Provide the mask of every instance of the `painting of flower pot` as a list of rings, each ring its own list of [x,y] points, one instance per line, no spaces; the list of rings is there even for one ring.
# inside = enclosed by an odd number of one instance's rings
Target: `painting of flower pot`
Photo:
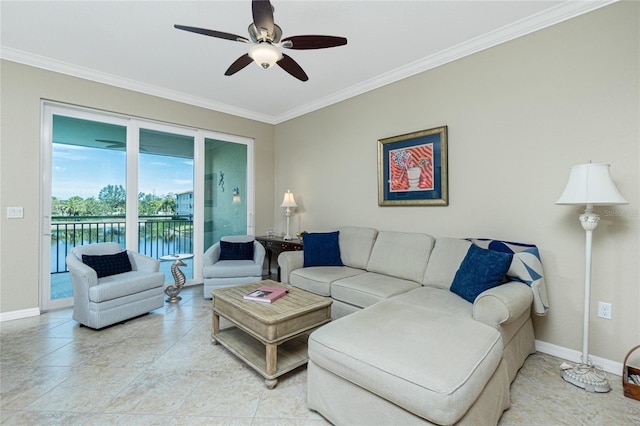
[[[448,205],[447,182],[447,127],[443,126],[434,129],[430,129],[390,138],[378,140],[378,159],[379,205],[383,206],[396,205]]]

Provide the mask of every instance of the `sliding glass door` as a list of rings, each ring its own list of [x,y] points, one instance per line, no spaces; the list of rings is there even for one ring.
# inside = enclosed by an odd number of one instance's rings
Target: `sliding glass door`
[[[42,172],[41,310],[69,306],[73,303],[71,284],[65,261],[66,255],[74,246],[107,241],[118,242],[123,249],[134,250],[157,259],[174,254],[194,254],[183,269],[188,284],[202,283],[202,253],[223,235],[253,233],[253,140],[245,138],[50,103],[43,103]],[[165,272],[167,284],[173,282],[170,261],[161,261],[161,271]]]
[[[51,150],[51,195],[48,199],[49,211],[43,219],[45,223],[49,223],[49,242],[43,245],[49,248],[49,261],[50,285],[43,287],[43,296],[48,300],[50,307],[64,306],[70,304],[73,296],[70,278],[66,269],[65,256],[73,246],[101,242],[118,242],[124,247],[126,231],[126,157],[125,153],[126,123],[119,120],[107,120],[86,114],[81,117],[52,114]]]

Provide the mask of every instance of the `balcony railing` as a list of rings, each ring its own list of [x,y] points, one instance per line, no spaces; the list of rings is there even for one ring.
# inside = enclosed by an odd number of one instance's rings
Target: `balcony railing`
[[[67,272],[65,258],[68,253],[72,248],[77,246],[102,242],[117,242],[124,250],[126,237],[125,216],[53,216],[51,227],[51,273],[60,273]],[[180,253],[193,253],[193,219],[191,215],[154,216],[139,216],[138,225],[138,252],[157,259],[165,255]]]

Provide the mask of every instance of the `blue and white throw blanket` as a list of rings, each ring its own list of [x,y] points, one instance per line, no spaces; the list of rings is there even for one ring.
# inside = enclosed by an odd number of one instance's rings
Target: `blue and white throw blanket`
[[[533,303],[533,309],[535,314],[541,316],[546,315],[549,307],[540,256],[538,249],[535,245],[525,244],[498,240],[469,238],[467,239],[479,247],[500,252],[513,253],[513,259],[507,274],[508,279],[525,283],[532,289],[534,298]]]

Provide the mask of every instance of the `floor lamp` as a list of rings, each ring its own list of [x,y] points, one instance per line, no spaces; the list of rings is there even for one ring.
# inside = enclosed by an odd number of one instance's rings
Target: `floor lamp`
[[[609,173],[609,164],[588,164],[572,166],[569,180],[562,194],[555,204],[564,205],[586,205],[585,211],[579,218],[586,235],[585,266],[583,344],[581,363],[562,371],[563,379],[590,392],[607,392],[611,389],[603,369],[595,366],[589,358],[589,319],[591,275],[592,234],[599,222],[599,216],[592,210],[595,205],[604,206],[628,204],[618,190]]]
[[[284,235],[284,240],[291,240],[292,238],[290,234],[290,221],[291,209],[297,207],[294,197],[289,189],[284,195],[283,201],[280,208],[285,208],[285,212],[287,223],[287,231],[285,237]]]

